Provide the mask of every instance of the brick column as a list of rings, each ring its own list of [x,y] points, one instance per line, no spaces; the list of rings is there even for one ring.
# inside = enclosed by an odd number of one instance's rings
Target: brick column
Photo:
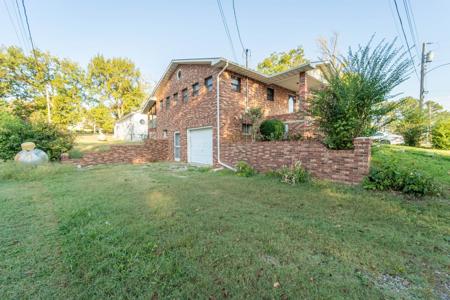
[[[305,112],[307,111],[309,107],[307,99],[308,95],[308,89],[306,77],[306,72],[300,72],[299,75],[299,92],[298,90],[299,98],[299,107],[301,112]]]
[[[354,152],[355,158],[354,163],[357,168],[357,172],[352,176],[353,182],[361,182],[364,177],[369,173],[371,156],[371,148],[372,140],[366,137],[361,137],[353,139],[354,148]]]
[[[307,80],[306,72],[299,72],[299,92],[298,90],[299,97],[299,106],[300,110],[299,111],[302,117],[303,121],[301,133],[303,137],[308,138],[312,138],[316,136],[316,131],[313,123],[313,119],[310,114],[309,110],[310,108],[310,98],[308,85]]]

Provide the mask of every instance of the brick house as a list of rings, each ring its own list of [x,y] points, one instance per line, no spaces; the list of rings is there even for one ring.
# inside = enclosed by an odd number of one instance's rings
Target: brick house
[[[266,118],[277,118],[284,122],[289,133],[300,133],[304,136],[314,135],[311,119],[307,114],[309,91],[320,87],[323,83],[320,70],[320,64],[307,63],[284,72],[268,76],[222,58],[206,58],[202,59],[187,59],[173,60],[170,64],[148,100],[143,104],[143,112],[149,114],[149,137],[156,139],[168,139],[169,160],[229,167],[221,159],[221,145],[249,140],[250,124],[241,118],[247,108],[261,107]]]

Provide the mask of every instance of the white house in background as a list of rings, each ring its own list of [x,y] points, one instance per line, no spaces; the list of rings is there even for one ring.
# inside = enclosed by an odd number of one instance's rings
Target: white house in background
[[[133,112],[124,116],[120,119],[116,121],[114,128],[114,138],[118,140],[133,141],[141,141],[147,137],[148,133],[148,115],[143,113],[137,112]]]

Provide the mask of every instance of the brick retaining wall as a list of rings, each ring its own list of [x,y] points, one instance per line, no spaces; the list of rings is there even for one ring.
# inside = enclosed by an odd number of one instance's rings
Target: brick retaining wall
[[[134,164],[168,160],[168,140],[156,140],[150,139],[145,141],[145,143],[141,145],[112,145],[109,150],[101,152],[94,152],[86,153],[81,159],[69,159],[66,154],[60,158],[63,163],[70,163],[83,166],[89,166],[101,164],[107,164],[130,163]]]
[[[260,172],[279,169],[283,166],[288,166],[300,161],[307,170],[315,177],[344,183],[353,184],[360,183],[369,170],[371,154],[371,143],[370,139],[364,138],[358,138],[354,140],[354,150],[329,150],[322,143],[315,141],[286,141],[239,143],[230,143],[221,145],[221,160],[230,165],[234,165],[239,161],[245,161]]]

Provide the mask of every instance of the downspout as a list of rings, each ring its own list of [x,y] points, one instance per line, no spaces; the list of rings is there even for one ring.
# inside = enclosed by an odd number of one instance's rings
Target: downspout
[[[233,171],[236,171],[236,169],[222,162],[220,156],[220,77],[225,70],[228,66],[229,64],[227,60],[225,65],[218,74],[217,76],[216,91],[217,95],[216,96],[216,102],[217,108],[216,113],[217,128],[216,132],[217,150],[217,156],[218,164],[229,169]]]

